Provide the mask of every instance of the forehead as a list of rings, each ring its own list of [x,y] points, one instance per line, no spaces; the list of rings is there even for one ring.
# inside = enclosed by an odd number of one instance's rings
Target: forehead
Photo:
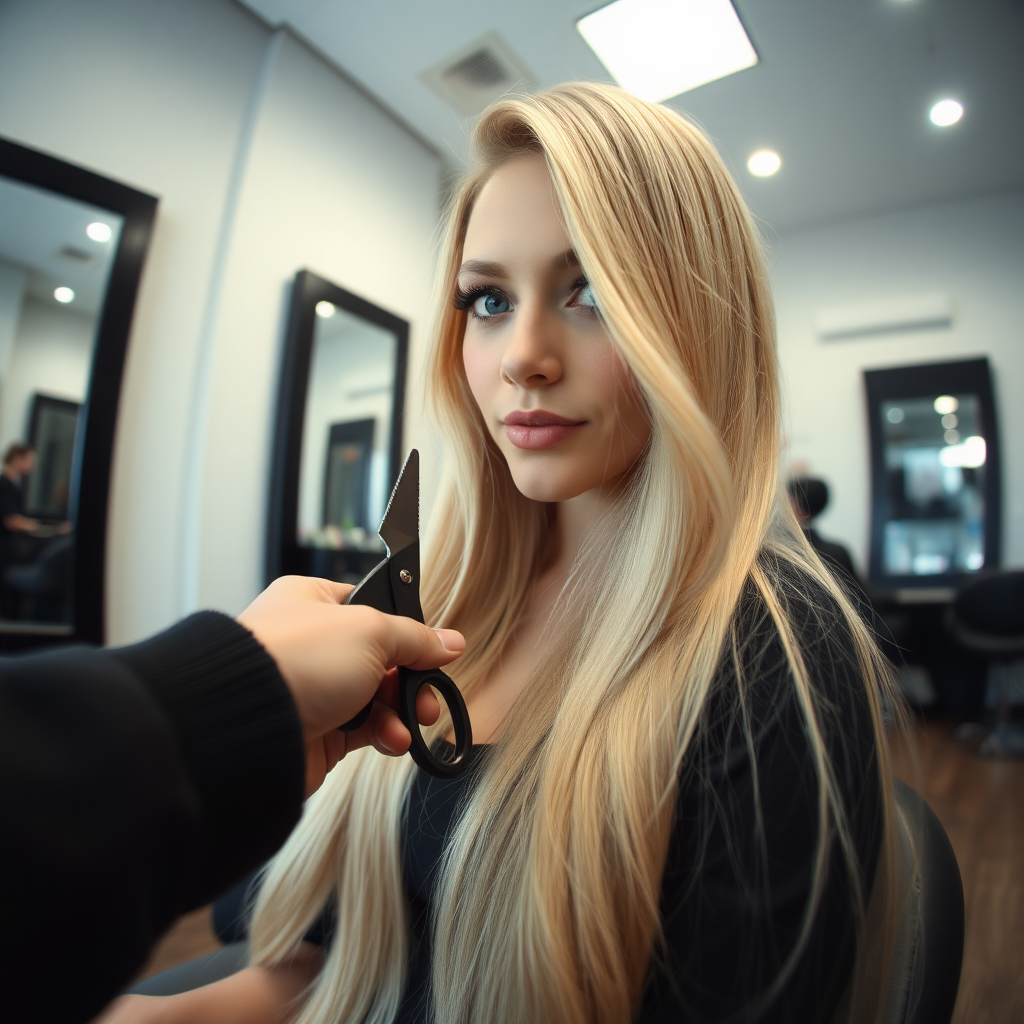
[[[508,260],[533,256],[543,259],[564,251],[570,244],[544,157],[535,153],[513,158],[495,170],[484,185],[475,203],[468,222],[463,257],[494,260]]]

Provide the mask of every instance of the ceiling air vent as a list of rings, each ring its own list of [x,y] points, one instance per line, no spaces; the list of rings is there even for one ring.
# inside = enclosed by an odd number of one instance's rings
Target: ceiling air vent
[[[491,32],[477,39],[435,66],[422,73],[422,79],[455,108],[465,114],[474,115],[510,89],[528,89],[537,85],[535,80],[496,33]]]
[[[58,258],[81,264],[90,262],[93,258],[93,254],[70,245],[64,245],[55,253]]]

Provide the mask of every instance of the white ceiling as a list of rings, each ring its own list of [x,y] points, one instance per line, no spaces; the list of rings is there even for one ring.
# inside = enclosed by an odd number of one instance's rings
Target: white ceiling
[[[715,140],[757,215],[778,232],[828,220],[1024,186],[1024,5],[1018,0],[736,0],[735,5],[762,60],[756,67],[686,93],[669,103],[703,125]],[[576,31],[575,20],[600,4],[587,0],[241,0],[272,26],[286,25],[346,72],[459,167],[466,160],[468,124],[418,77],[486,32],[497,32],[543,88],[575,79],[609,80],[607,73]],[[949,95],[961,100],[967,111],[959,125],[939,130],[926,119],[931,104]],[[746,156],[761,146],[777,149],[784,162],[774,178],[754,179],[745,168]]]
[[[57,286],[71,287],[75,293],[75,300],[61,308],[95,316],[103,302],[111,261],[117,247],[122,218],[111,212],[0,176],[0,261],[28,270],[27,295],[59,307],[52,294]],[[112,238],[104,243],[93,241],[86,233],[87,224],[100,220],[112,228]]]

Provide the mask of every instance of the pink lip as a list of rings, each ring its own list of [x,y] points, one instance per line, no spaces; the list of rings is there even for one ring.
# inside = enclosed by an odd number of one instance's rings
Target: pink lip
[[[584,425],[586,421],[574,420],[541,410],[514,411],[506,416],[503,421],[509,441],[517,448],[528,450],[542,450],[558,444]]]

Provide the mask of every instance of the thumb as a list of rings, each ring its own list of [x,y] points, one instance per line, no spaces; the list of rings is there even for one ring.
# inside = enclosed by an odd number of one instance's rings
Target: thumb
[[[315,578],[313,581],[316,585],[319,591],[325,595],[332,602],[338,604],[344,604],[353,589],[353,585],[340,583],[326,578]]]
[[[389,617],[389,627],[385,647],[388,666],[401,666],[421,670],[441,667],[455,660],[464,650],[466,645],[465,638],[458,631],[450,629],[432,629],[410,618],[399,616]]]

